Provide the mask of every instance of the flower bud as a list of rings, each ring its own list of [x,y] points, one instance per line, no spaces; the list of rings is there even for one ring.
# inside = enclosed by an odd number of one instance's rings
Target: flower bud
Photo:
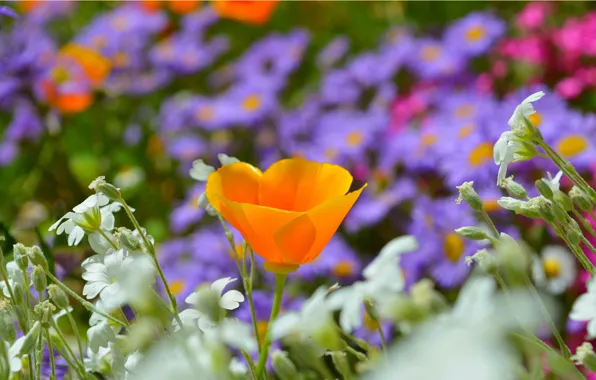
[[[498,201],[497,199],[497,204],[503,208],[510,211],[514,211],[517,214],[519,214],[525,202],[511,197],[501,197]]]
[[[548,184],[542,179],[537,179],[539,180],[535,181],[535,186],[541,195],[547,199],[552,201],[554,199],[554,195],[552,190]]]
[[[520,199],[524,199],[527,198],[527,193],[524,187],[520,184],[516,182],[510,177],[511,178],[506,178],[503,182],[503,187],[505,187],[509,194],[516,198]]]
[[[61,288],[54,284],[50,284],[48,287],[48,293],[51,301],[60,309],[67,309],[69,306],[69,300],[66,294]]]
[[[15,299],[15,303],[20,304],[22,304],[25,298],[25,295],[23,287],[20,283],[16,282],[12,283],[12,288]]]
[[[465,262],[468,266],[475,262],[479,268],[484,272],[488,274],[495,274],[498,268],[498,264],[496,259],[487,249],[483,249],[478,251],[473,255],[466,258]]]
[[[133,232],[125,228],[121,228],[120,230],[119,228],[119,238],[121,245],[122,245],[133,251],[141,250],[143,248],[142,247],[138,239],[134,236]]]
[[[41,292],[46,289],[47,285],[47,280],[46,275],[43,269],[39,266],[35,266],[31,274],[31,278],[33,283],[34,289],[38,292],[42,293]]]
[[[558,191],[554,193],[554,200],[553,202],[560,205],[565,211],[569,211],[572,210],[573,206],[572,202],[569,196],[563,192],[562,191]]]
[[[287,353],[279,350],[272,353],[272,365],[275,373],[280,380],[292,380],[298,378],[298,373],[295,365],[289,358]]]
[[[56,308],[47,300],[41,302],[34,307],[35,312],[42,324],[46,328],[50,321],[53,317],[53,313],[55,312]]]
[[[531,199],[523,204],[519,211],[519,215],[520,214],[530,218],[537,219],[541,217],[540,213],[540,209],[542,206],[541,202],[545,202],[547,200],[541,197],[537,197]]]
[[[337,370],[342,376],[345,380],[346,379],[352,378],[352,371],[345,352],[337,351],[332,351],[330,354],[332,362]]]
[[[568,222],[567,228],[565,232],[567,238],[571,244],[575,245],[579,245],[583,236],[582,230],[574,219],[569,219]]]
[[[100,176],[95,179],[89,186],[89,188],[97,191],[103,193],[107,197],[112,200],[117,201],[121,199],[121,195],[120,190],[111,184],[106,182],[104,176]]]
[[[585,342],[576,349],[576,354],[570,358],[578,365],[582,365],[587,368],[591,372],[596,372],[596,355],[593,350],[593,346],[589,342]]]
[[[573,187],[569,192],[569,196],[574,205],[580,210],[584,212],[592,211],[593,206],[588,196],[581,190],[577,186],[573,186]]]
[[[481,211],[483,209],[483,205],[482,201],[480,197],[473,187],[473,181],[469,182],[465,182],[461,185],[456,187],[459,191],[459,196],[457,200],[458,205],[463,200],[473,209],[477,211]]]
[[[455,231],[457,234],[465,238],[472,240],[482,240],[489,239],[489,237],[484,230],[481,229],[477,227],[471,226],[467,226],[456,229]]]
[[[49,270],[49,268],[47,260],[38,246],[33,246],[28,251],[29,258],[32,263],[36,265],[41,266],[45,271]]]
[[[0,300],[0,335],[2,339],[11,342],[16,339],[16,330],[13,317],[12,316],[9,309],[10,305],[8,301],[4,300]]]
[[[20,269],[24,271],[28,268],[29,263],[28,258],[26,253],[27,249],[23,244],[19,243],[18,243],[13,246],[13,257],[15,262]]]
[[[18,354],[23,355],[28,354],[33,349],[37,342],[41,331],[41,323],[37,320],[24,338],[23,344],[21,346]]]
[[[555,202],[552,205],[552,209],[554,216],[555,220],[561,223],[566,223],[569,218],[567,213],[560,204],[559,204]]]

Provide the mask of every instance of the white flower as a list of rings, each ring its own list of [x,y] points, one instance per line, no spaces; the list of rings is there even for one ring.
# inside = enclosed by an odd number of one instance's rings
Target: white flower
[[[546,246],[543,251],[540,258],[536,258],[533,262],[532,269],[532,273],[535,283],[539,286],[544,287],[550,292],[554,294],[559,294],[565,291],[575,282],[577,271],[575,263],[575,257],[566,249],[560,246]]]
[[[85,367],[88,371],[95,372],[101,372],[102,369],[109,365],[109,356],[111,353],[110,347],[99,347],[96,352],[92,351],[88,346],[84,363]]]
[[[546,94],[541,91],[533,94],[529,96],[525,99],[517,106],[508,122],[508,124],[512,129],[514,131],[524,130],[526,127],[526,121],[524,120],[536,112],[532,104],[534,102],[542,98]]]
[[[116,251],[112,250],[104,256],[96,255],[93,260],[86,261],[83,265],[85,271],[82,276],[87,282],[83,289],[83,295],[90,299],[99,296],[105,306],[110,310],[137,299],[145,294],[144,290],[154,282],[154,277],[155,269],[151,259],[147,256],[142,254],[134,255],[129,255],[125,249],[120,249]]]
[[[248,372],[248,368],[244,362],[235,357],[230,361],[229,367],[231,374],[238,377],[242,376],[246,376]]]
[[[201,158],[197,160],[193,161],[192,167],[190,170],[190,176],[194,179],[201,182],[205,182],[211,173],[215,171],[215,167],[206,164]]]
[[[135,369],[144,357],[144,356],[141,352],[137,351],[135,351],[127,357],[124,365],[126,372],[126,378],[128,379],[131,375],[135,373]]]
[[[326,295],[328,290],[324,287],[320,287],[315,292],[304,304],[298,312],[288,312],[281,315],[272,323],[271,330],[271,335],[274,340],[289,336],[298,336],[302,341],[311,338],[320,345],[324,346],[332,345],[336,343],[334,338],[335,326],[331,312],[325,300]]]
[[[200,182],[206,182],[210,174],[216,170],[214,166],[208,165],[202,160],[201,159],[193,161],[193,166],[190,171],[190,176]],[[217,211],[211,206],[206,196],[206,192],[202,192],[199,197],[197,204],[198,207],[206,210],[209,215],[213,216],[217,215]],[[240,162],[237,158],[226,155],[226,154],[221,153],[217,156],[222,166],[228,165],[236,162]]]
[[[258,346],[253,334],[252,326],[237,319],[226,318],[214,328],[205,331],[205,337],[208,342],[222,342],[231,347],[250,353],[257,351]]]
[[[186,309],[179,314],[181,320],[184,326],[190,326],[195,324],[196,319],[199,319],[198,325],[202,331],[206,331],[215,326],[217,322],[213,316],[215,314],[219,314],[219,310],[213,310],[214,302],[220,308],[226,310],[234,310],[238,308],[240,303],[244,301],[244,295],[237,290],[232,289],[224,293],[225,286],[237,280],[235,278],[227,277],[216,280],[212,283],[208,289],[203,288],[189,295],[185,300],[186,303],[193,305],[193,308]],[[173,324],[175,329],[179,329],[177,324],[174,320]]]
[[[12,373],[20,372],[22,368],[22,362],[19,353],[23,344],[25,338],[26,337],[22,336],[13,343],[12,347],[8,342],[2,341],[0,343],[5,345],[5,348],[8,352],[8,364],[9,368]]]
[[[412,379],[423,380],[446,379],[471,380],[512,380],[517,378],[517,372],[522,359],[519,353],[511,347],[508,341],[508,332],[519,328],[521,323],[530,328],[537,328],[540,324],[539,309],[530,295],[513,293],[508,298],[496,293],[495,283],[490,277],[470,278],[461,291],[453,310],[419,326],[390,349],[388,356],[374,371],[364,376],[364,380]]]
[[[332,310],[341,310],[340,319],[340,325],[345,331],[350,332],[363,324],[362,312],[362,303],[367,299],[377,302],[382,302],[387,295],[398,293],[403,289],[405,282],[402,272],[399,267],[399,258],[401,254],[414,251],[418,246],[414,236],[405,236],[394,239],[386,244],[377,256],[363,271],[364,281],[359,281],[350,286],[342,288],[331,293],[328,301]]]
[[[592,277],[587,283],[587,292],[578,297],[574,304],[570,313],[569,318],[576,321],[588,321],[587,328],[588,336],[591,340],[596,337],[596,277]]]
[[[108,343],[113,342],[116,336],[112,328],[107,321],[104,320],[91,327],[87,330],[87,333],[89,348],[93,353],[98,353],[100,347],[108,347]]]
[[[23,273],[14,261],[11,261],[6,264],[6,268],[8,276],[8,283],[13,290],[17,283],[18,284],[25,289],[25,281]],[[0,288],[6,298],[10,298],[10,293],[8,287],[4,281],[0,281]]]
[[[74,207],[72,212],[68,212],[50,227],[49,231],[56,230],[57,236],[64,232],[68,234],[68,246],[78,245],[85,235],[85,231],[80,225],[92,224],[101,219],[99,228],[105,231],[109,231],[113,230],[115,221],[113,213],[119,211],[121,207],[121,203],[115,202],[109,204],[109,200],[103,193],[96,193],[88,198],[80,204]],[[95,243],[100,239],[96,236]]]
[[[554,179],[549,171],[548,173],[547,171],[547,177],[549,178],[543,178],[543,181],[549,186],[551,190],[555,193],[560,190],[560,181],[564,172],[560,171],[555,175]]]

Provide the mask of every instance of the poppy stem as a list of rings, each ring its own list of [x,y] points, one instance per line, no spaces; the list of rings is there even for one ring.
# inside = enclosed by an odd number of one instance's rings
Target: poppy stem
[[[262,379],[263,374],[268,356],[269,347],[271,344],[271,329],[273,321],[276,319],[280,311],[284,288],[287,274],[275,273],[275,291],[273,303],[267,330],[264,340],[257,367],[256,378],[258,380]]]

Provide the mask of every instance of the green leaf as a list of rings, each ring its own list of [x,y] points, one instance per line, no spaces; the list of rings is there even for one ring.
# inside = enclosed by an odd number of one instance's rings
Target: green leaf
[[[46,243],[38,227],[35,228],[35,233],[39,242],[40,247],[48,263],[48,267],[50,272],[54,275],[56,275],[55,268],[55,262],[54,255],[52,250]]]

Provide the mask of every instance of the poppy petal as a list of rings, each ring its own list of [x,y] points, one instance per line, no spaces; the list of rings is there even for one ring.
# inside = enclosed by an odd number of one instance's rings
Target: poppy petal
[[[308,213],[305,213],[285,225],[275,232],[274,237],[274,241],[282,254],[286,262],[300,264],[304,262],[305,255],[310,251],[317,237],[317,230]]]
[[[258,196],[260,181],[262,174],[260,170],[244,162],[236,162],[236,163],[225,165],[209,175],[206,187],[206,194],[210,202],[215,202],[216,198],[223,198],[234,202],[249,203],[258,203]],[[218,205],[212,204],[219,212]]]
[[[263,175],[259,192],[259,204],[266,206],[285,210],[306,211],[329,199],[345,194],[349,189],[353,179],[350,173],[340,166],[324,163],[313,162],[302,158],[292,158],[278,161],[269,167]]]

